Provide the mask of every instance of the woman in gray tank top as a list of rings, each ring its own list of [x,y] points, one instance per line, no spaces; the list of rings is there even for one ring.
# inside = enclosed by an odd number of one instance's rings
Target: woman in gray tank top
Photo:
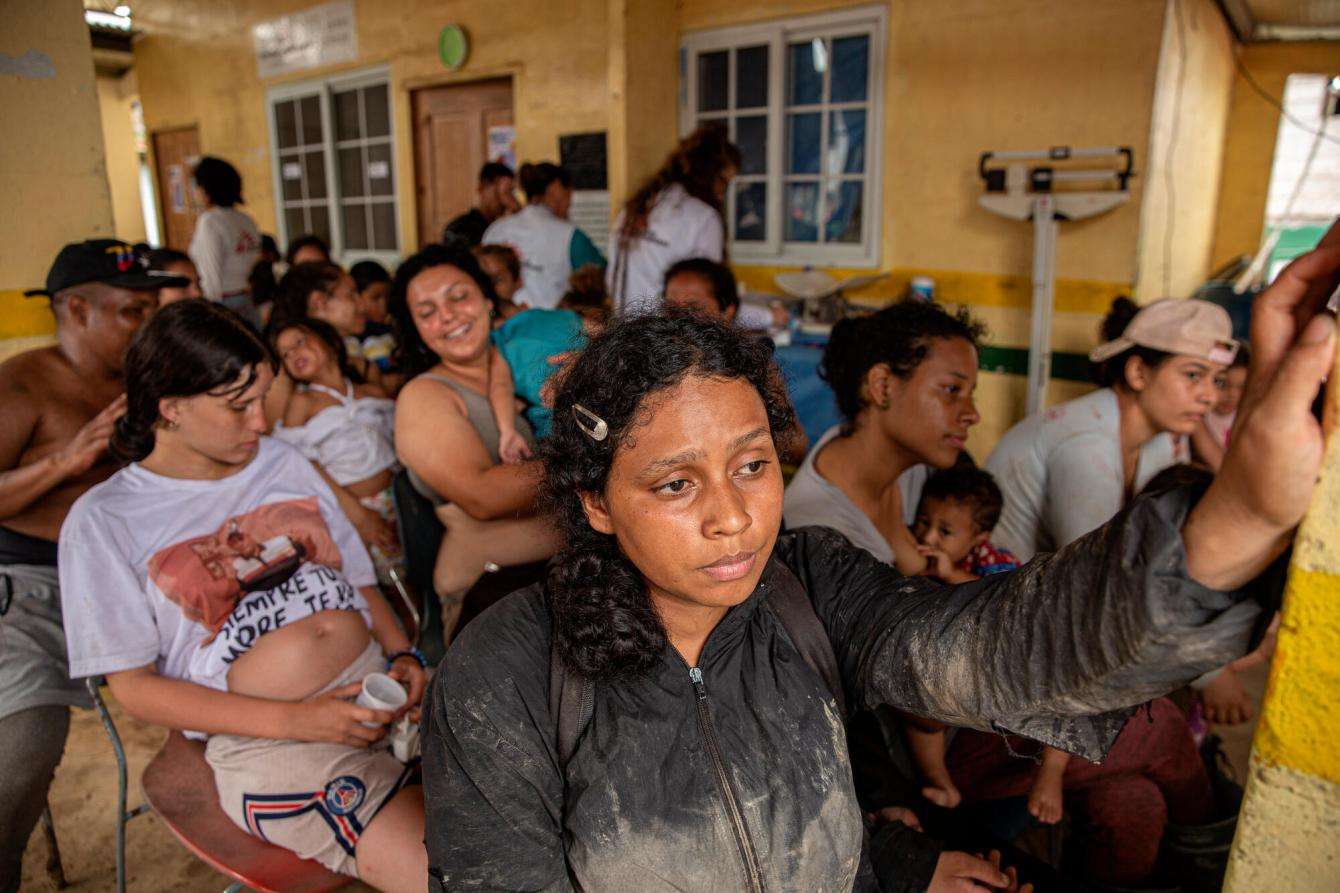
[[[434,587],[443,607],[444,640],[450,643],[465,593],[489,567],[535,562],[551,556],[561,545],[557,531],[548,517],[534,513],[539,481],[538,463],[502,464],[499,457],[499,430],[487,397],[492,346],[489,338],[497,304],[490,283],[469,251],[432,245],[407,260],[397,271],[389,306],[400,331],[401,365],[412,378],[396,398],[396,449],[415,489],[431,501],[446,531],[434,571]],[[514,425],[529,443],[532,429],[518,412]]]

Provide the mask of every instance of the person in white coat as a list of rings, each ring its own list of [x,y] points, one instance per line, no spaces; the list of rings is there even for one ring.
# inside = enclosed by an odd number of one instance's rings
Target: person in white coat
[[[253,218],[234,207],[242,202],[242,180],[237,170],[229,162],[207,155],[200,160],[193,171],[198,200],[206,207],[198,217],[188,253],[198,271],[200,289],[208,300],[222,303],[237,312],[254,327],[260,327],[260,317],[252,299],[249,277],[260,255],[261,236]]]
[[[719,124],[704,124],[680,142],[658,171],[632,196],[618,216],[610,236],[607,284],[617,313],[652,312],[660,308],[665,274],[675,263],[691,258],[704,258],[719,263],[726,262],[725,225],[722,208],[729,184],[741,166],[742,155]]]
[[[503,244],[512,248],[519,258],[522,272],[522,286],[514,296],[514,301],[535,308],[554,308],[566,291],[571,274],[587,264],[605,267],[605,260],[587,234],[568,219],[572,198],[571,175],[561,167],[549,162],[521,165],[519,179],[528,204],[518,212],[495,220],[484,232],[482,244]]]

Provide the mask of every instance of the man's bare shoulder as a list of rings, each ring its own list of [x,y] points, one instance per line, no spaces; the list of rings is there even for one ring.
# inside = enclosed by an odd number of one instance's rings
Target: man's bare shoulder
[[[44,394],[49,394],[55,386],[59,386],[71,373],[70,367],[55,345],[26,351],[9,358],[0,364],[0,401],[42,399]]]

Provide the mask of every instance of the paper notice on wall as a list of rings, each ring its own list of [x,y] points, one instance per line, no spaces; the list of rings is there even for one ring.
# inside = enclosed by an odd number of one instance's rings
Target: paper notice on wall
[[[168,168],[168,184],[171,214],[187,214],[186,180],[183,166],[179,164],[170,164]]]
[[[369,179],[374,180],[385,179],[389,177],[389,163],[385,161],[373,161],[368,164],[368,175]]]
[[[353,0],[333,0],[326,3],[255,25],[252,30],[259,75],[262,79],[330,64],[352,61],[358,56]]]
[[[281,172],[283,180],[300,180],[302,175],[302,167],[300,163],[296,162],[284,162],[281,168]]]
[[[499,161],[516,171],[515,134],[515,129],[513,125],[496,125],[488,128],[487,133],[487,156],[489,161]]]

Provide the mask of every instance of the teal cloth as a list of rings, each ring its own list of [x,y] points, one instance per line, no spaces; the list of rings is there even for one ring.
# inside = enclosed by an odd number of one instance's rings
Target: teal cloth
[[[602,268],[607,266],[607,261],[586,233],[577,227],[573,232],[569,245],[569,260],[572,271],[576,271],[588,264],[594,264]]]
[[[552,411],[542,405],[540,393],[543,386],[558,367],[549,363],[549,358],[555,355],[582,349],[587,341],[580,316],[573,311],[536,308],[523,311],[508,320],[492,334],[493,341],[510,367],[516,394],[528,404],[523,414],[534,430],[537,439],[547,437],[552,425]]]

